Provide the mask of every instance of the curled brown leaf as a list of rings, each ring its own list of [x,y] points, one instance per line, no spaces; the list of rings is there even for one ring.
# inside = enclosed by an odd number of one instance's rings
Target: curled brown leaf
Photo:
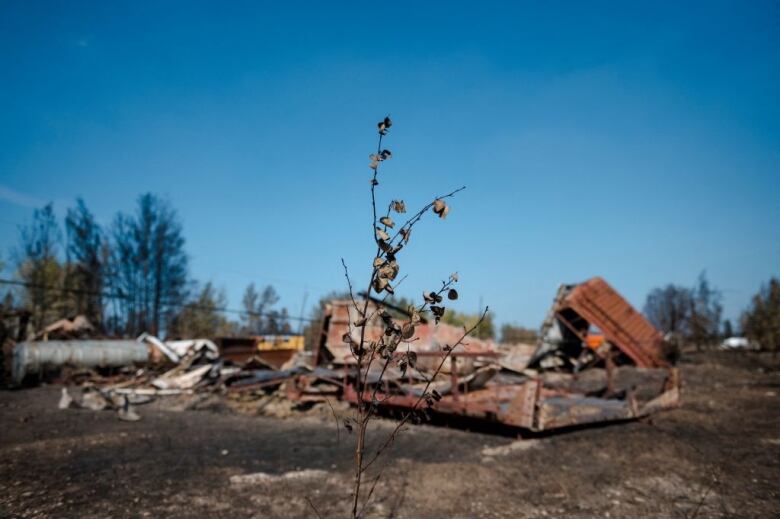
[[[449,212],[450,208],[444,201],[440,199],[435,199],[433,206],[433,212],[438,215],[441,219],[445,218]]]
[[[415,330],[414,325],[410,322],[405,322],[402,327],[401,335],[404,340],[409,340],[414,336]]]

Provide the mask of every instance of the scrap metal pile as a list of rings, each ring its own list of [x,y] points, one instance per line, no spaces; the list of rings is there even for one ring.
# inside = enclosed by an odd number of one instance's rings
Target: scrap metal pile
[[[501,344],[470,337],[448,353],[464,332],[460,327],[423,321],[415,327],[414,337],[400,345],[397,353],[413,351],[417,355],[414,367],[393,362],[382,372],[383,363],[374,363],[368,373],[363,398],[369,401],[374,397],[385,408],[407,410],[415,407],[427,388],[439,397],[430,403],[431,412],[474,418],[539,431],[590,423],[632,419],[679,405],[680,380],[667,346],[657,330],[600,277],[578,284],[561,286],[542,326],[538,344]],[[57,370],[66,382],[81,386],[81,395],[64,392],[59,406],[116,410],[121,419],[139,419],[134,407],[161,397],[177,395],[205,395],[253,404],[257,413],[280,405],[288,410],[318,402],[358,402],[356,365],[349,343],[357,341],[351,324],[359,319],[352,300],[333,300],[325,309],[319,338],[311,353],[300,351],[298,339],[234,338],[162,341],[145,333],[136,340],[84,340],[91,328],[83,320],[63,321],[26,341],[16,342],[6,356],[6,372],[15,386]],[[377,316],[364,326],[367,340],[378,340],[384,330],[379,312],[369,312]],[[369,305],[375,308],[382,303],[370,300]]]
[[[324,368],[313,370],[305,365],[305,356],[298,352],[298,336],[271,336],[240,338],[214,342],[208,339],[196,339],[163,341],[149,334],[143,334],[136,339],[89,339],[94,329],[82,315],[72,320],[63,319],[39,333],[28,333],[24,327],[4,325],[3,378],[7,386],[16,387],[52,380],[65,384],[59,406],[63,408],[83,408],[95,411],[114,410],[122,420],[136,420],[140,418],[135,407],[164,398],[169,401],[176,397],[194,402],[204,397],[248,399],[264,405],[272,398],[284,398],[279,388],[286,382],[303,373],[314,371],[333,375]],[[235,344],[256,344],[260,347],[241,352],[234,348]],[[265,359],[264,352],[270,353],[270,362]],[[273,363],[284,359],[284,364]]]
[[[632,419],[679,405],[679,378],[677,370],[671,365],[663,338],[653,326],[601,278],[594,278],[580,284],[561,286],[541,331],[538,345],[497,345],[493,342],[470,338],[451,352],[431,386],[442,397],[431,404],[435,412],[471,417],[539,431],[588,423]],[[461,335],[462,329],[443,324],[424,323],[416,327],[415,338],[402,346],[417,353],[416,369],[389,369],[382,378],[381,387],[376,387],[381,366],[375,366],[369,371],[363,398],[370,402],[373,395],[383,406],[409,409],[415,406],[425,386],[448,349]],[[321,340],[313,352],[316,364],[344,370],[346,374],[342,398],[354,404],[358,399],[353,355],[349,352],[350,326],[358,317],[352,301],[332,301],[326,312]],[[377,340],[384,329],[378,317],[365,326],[369,340]],[[305,386],[299,388],[300,394],[312,398],[307,389],[313,382],[305,378]]]

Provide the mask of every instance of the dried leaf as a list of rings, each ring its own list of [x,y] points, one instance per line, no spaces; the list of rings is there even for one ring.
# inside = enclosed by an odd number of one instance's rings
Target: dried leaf
[[[402,228],[399,232],[401,236],[403,241],[406,243],[408,243],[411,233],[411,229]]]
[[[382,229],[378,227],[376,229],[376,237],[381,240],[386,241],[386,242],[390,240],[390,236]]]
[[[438,303],[442,301],[442,297],[438,294],[435,292],[430,292],[428,293],[423,293],[423,297],[426,303]]]
[[[414,335],[415,331],[415,327],[411,322],[407,322],[402,325],[401,337],[405,340],[411,339]]]
[[[375,160],[372,160],[369,165],[370,168],[374,170],[375,170],[378,168],[379,164],[379,162]]]
[[[399,264],[395,261],[389,261],[382,265],[378,270],[378,276],[384,278],[391,280],[395,279],[399,271]]]
[[[357,320],[353,323],[355,327],[363,327],[366,323],[367,321],[368,320],[364,317]]]
[[[391,158],[392,158],[392,154],[389,150],[385,149],[380,152],[379,156],[380,160],[387,160]]]
[[[374,268],[377,268],[381,266],[385,261],[381,258],[378,257],[374,259],[373,264]]]
[[[454,289],[450,289],[447,295],[449,300],[457,300],[458,298],[458,292]]]
[[[438,215],[442,219],[446,217],[449,212],[449,207],[444,201],[440,199],[435,199],[433,206],[433,212]]]
[[[409,351],[407,354],[407,360],[409,365],[413,368],[416,366],[417,358],[417,353],[413,351]]]
[[[445,307],[444,307],[433,305],[430,306],[431,311],[434,315],[435,321],[438,324],[439,321],[444,314],[445,310]]]
[[[376,276],[373,282],[373,286],[374,290],[378,293],[381,293],[388,285],[389,284],[387,278],[383,278]]]
[[[406,213],[406,209],[404,201],[400,200],[396,201],[393,201],[392,204],[393,210],[398,213]]]
[[[450,280],[454,282],[458,282],[459,278],[458,273],[456,272],[450,275]]]
[[[374,177],[373,179],[371,179],[370,183],[372,186],[376,186],[380,184],[379,183]]]
[[[408,306],[408,311],[410,316],[410,320],[411,324],[415,325],[420,323],[421,321],[420,313],[416,307],[412,305]]]
[[[379,133],[382,135],[386,134],[388,129],[392,126],[392,122],[390,118],[389,117],[385,117],[383,121],[379,122],[377,126],[378,126]]]
[[[385,217],[380,218],[380,223],[381,223],[389,228],[393,228],[394,226],[394,221],[389,217],[385,216]]]
[[[437,401],[441,400],[442,397],[441,396],[438,392],[437,390],[433,389],[431,393],[431,396]]]

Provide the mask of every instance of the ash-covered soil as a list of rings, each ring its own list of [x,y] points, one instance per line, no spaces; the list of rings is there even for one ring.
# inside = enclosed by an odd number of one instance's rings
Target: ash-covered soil
[[[780,357],[762,353],[721,352],[691,355],[681,365],[684,384],[683,407],[645,420],[520,439],[508,434],[429,425],[412,427],[399,437],[364,514],[368,517],[780,517]],[[176,411],[157,404],[137,408],[143,420],[123,423],[111,411],[58,410],[60,388],[54,386],[0,392],[0,517],[297,517],[343,517],[349,515],[353,437],[342,429],[338,435],[331,415],[319,412],[282,419],[235,413],[223,405],[211,405],[209,410]],[[372,436],[376,441],[393,426],[389,420],[378,421]]]

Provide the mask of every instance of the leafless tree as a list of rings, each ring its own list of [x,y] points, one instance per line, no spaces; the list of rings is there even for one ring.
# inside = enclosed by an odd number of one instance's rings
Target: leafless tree
[[[767,284],[763,285],[757,294],[755,294],[748,309],[742,314],[742,326],[746,336],[760,345],[762,349],[771,350],[776,352],[780,350],[780,280],[773,276]]]
[[[17,263],[17,277],[27,285],[23,299],[25,306],[31,311],[33,327],[38,329],[59,317],[60,303],[57,293],[52,291],[49,287],[60,287],[64,271],[58,256],[62,240],[62,234],[51,203],[34,211],[32,224],[20,228],[20,248],[16,251]]]
[[[367,491],[362,486],[367,471],[391,445],[405,424],[419,416],[420,412],[434,406],[441,396],[431,388],[431,384],[456,348],[462,344],[466,337],[480,326],[488,312],[487,308],[469,328],[464,328],[463,333],[455,343],[443,346],[440,352],[440,360],[411,409],[401,417],[385,439],[379,442],[377,448],[371,452],[366,451],[366,437],[370,420],[375,416],[380,404],[377,394],[389,366],[394,362],[404,374],[408,369],[417,370],[417,354],[408,346],[416,340],[415,327],[420,323],[425,312],[430,312],[437,324],[445,313],[444,299],[457,300],[458,294],[454,287],[458,280],[457,274],[453,274],[436,290],[424,292],[421,304],[408,308],[408,319],[397,319],[380,304],[371,304],[371,298],[356,299],[346,262],[342,261],[352,304],[358,317],[344,336],[344,341],[349,344],[356,365],[355,380],[357,399],[357,412],[355,417],[346,423],[347,428],[355,430],[354,479],[351,514],[353,518],[361,515],[372,495],[382,472],[373,477]],[[376,245],[370,277],[365,293],[369,295],[374,294],[382,301],[394,293],[400,268],[398,256],[409,242],[414,227],[430,210],[442,220],[451,212],[446,200],[463,190],[465,186],[435,198],[398,226],[391,215],[406,214],[406,204],[401,200],[393,200],[388,204],[386,214],[380,215],[377,210],[377,190],[381,165],[392,157],[391,152],[383,147],[383,140],[389,132],[393,122],[387,117],[378,123],[378,143],[376,153],[370,155],[370,167],[373,173],[370,182],[370,197],[372,209],[371,238]],[[380,322],[384,332],[378,340],[369,340],[366,333],[367,325]],[[373,379],[369,385],[369,373],[374,362],[381,367],[378,379]]]

